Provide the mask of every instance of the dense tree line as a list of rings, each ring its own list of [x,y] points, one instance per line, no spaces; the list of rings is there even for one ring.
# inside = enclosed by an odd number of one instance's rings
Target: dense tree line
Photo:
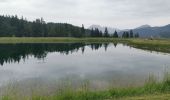
[[[129,31],[131,32],[124,32],[122,36],[119,36],[117,31],[111,34],[109,34],[107,27],[105,28],[104,32],[103,32],[97,28],[93,28],[90,30],[84,28],[84,25],[81,26],[83,27],[74,26],[70,24],[64,23],[46,23],[43,18],[37,19],[34,21],[27,21],[24,17],[18,18],[18,16],[0,16],[0,37],[102,37],[109,38],[107,37],[120,38],[118,37],[126,38],[130,38],[139,37],[139,34],[134,34],[132,30]]]
[[[108,31],[108,30],[106,27],[104,32],[103,34],[101,30],[100,32],[98,28],[93,29],[92,27],[90,35],[92,37],[107,37],[105,38],[109,37],[110,39],[110,37],[117,38],[138,38],[139,36],[138,32],[137,34],[136,32],[134,35],[133,30],[131,30],[128,32],[129,31],[123,32],[122,36],[119,36],[117,31],[116,30],[113,34],[109,34]]]
[[[92,27],[90,35],[92,37],[107,37],[105,38],[109,37],[112,37],[114,35],[110,35],[106,26],[104,33],[97,28],[93,29]]]
[[[19,18],[16,16],[0,16],[0,36],[3,37],[81,37],[88,36],[88,30],[84,29],[84,25],[82,25],[82,27],[73,26],[73,25],[65,23],[47,23],[42,19],[44,18],[38,19],[36,19],[36,20],[32,22],[28,21],[22,17],[23,18]]]
[[[123,38],[139,38],[139,33],[135,33],[134,35],[133,30],[130,30],[130,32],[126,31],[127,32],[123,32],[122,37]]]

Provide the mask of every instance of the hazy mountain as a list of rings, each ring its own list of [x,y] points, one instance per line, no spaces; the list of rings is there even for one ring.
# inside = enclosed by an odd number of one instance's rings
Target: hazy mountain
[[[137,29],[148,28],[152,26],[145,24],[147,25],[143,25],[136,28]]]
[[[98,25],[92,25],[87,29],[92,29],[93,27],[93,29],[97,28],[103,32],[104,32],[106,27]],[[108,27],[107,27],[109,34],[111,34],[115,32],[115,31],[120,32],[120,30],[116,28]]]
[[[139,33],[141,37],[152,37],[150,36],[155,37],[170,37],[170,25],[163,26],[159,27],[152,27],[148,25],[144,25],[142,26],[141,26],[137,28],[136,28],[132,30],[136,33]]]

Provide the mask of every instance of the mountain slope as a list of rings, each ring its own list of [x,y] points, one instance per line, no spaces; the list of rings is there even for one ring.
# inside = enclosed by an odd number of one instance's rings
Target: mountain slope
[[[170,37],[170,25],[165,25],[167,26],[157,27],[149,27],[151,26],[145,27],[139,27],[135,29],[132,30],[136,33],[139,33],[141,37],[152,37],[150,36],[157,37]]]

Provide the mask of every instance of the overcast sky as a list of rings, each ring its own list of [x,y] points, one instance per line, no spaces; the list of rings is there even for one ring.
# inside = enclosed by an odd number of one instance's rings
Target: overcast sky
[[[101,25],[104,26],[108,26],[122,29],[129,28],[134,28],[141,25],[146,24],[148,24],[154,26],[159,26],[163,25],[170,24],[170,0],[0,0],[0,15],[4,14],[13,15],[17,14],[19,16],[23,16],[27,18],[29,20],[33,20],[37,18],[43,17],[47,22],[65,22],[81,26],[81,24],[83,24],[87,27],[93,24]]]

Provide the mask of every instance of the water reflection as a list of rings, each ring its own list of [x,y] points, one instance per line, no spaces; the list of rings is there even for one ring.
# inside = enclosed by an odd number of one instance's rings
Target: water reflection
[[[0,62],[3,67],[0,67],[0,86],[8,84],[10,81],[15,82],[15,81],[26,83],[30,80],[37,84],[42,83],[46,83],[51,85],[52,81],[56,82],[56,81],[68,79],[78,82],[82,80],[88,80],[93,86],[104,87],[110,86],[110,84],[116,86],[139,85],[143,83],[148,76],[149,72],[161,78],[164,73],[164,66],[166,67],[170,66],[170,62],[169,61],[170,55],[164,55],[160,53],[152,53],[131,47],[121,44],[113,43],[107,44],[109,43],[91,43],[93,44],[85,43],[59,43],[57,44],[0,44]],[[39,80],[41,81],[34,81]]]
[[[77,52],[80,48],[83,54],[85,50],[85,46],[87,46],[91,47],[92,50],[97,50],[103,46],[104,46],[105,50],[107,50],[109,44],[107,43],[102,44],[100,43],[87,44],[85,43],[59,43],[55,44],[50,43],[52,44],[0,44],[0,64],[3,65],[5,63],[13,63],[20,62],[21,59],[25,60],[31,55],[35,57],[36,58],[40,59],[44,59],[47,55],[48,53],[53,52],[58,52],[62,54],[69,55],[67,54],[72,54],[73,52]],[[117,43],[114,43],[115,48],[117,45]]]

